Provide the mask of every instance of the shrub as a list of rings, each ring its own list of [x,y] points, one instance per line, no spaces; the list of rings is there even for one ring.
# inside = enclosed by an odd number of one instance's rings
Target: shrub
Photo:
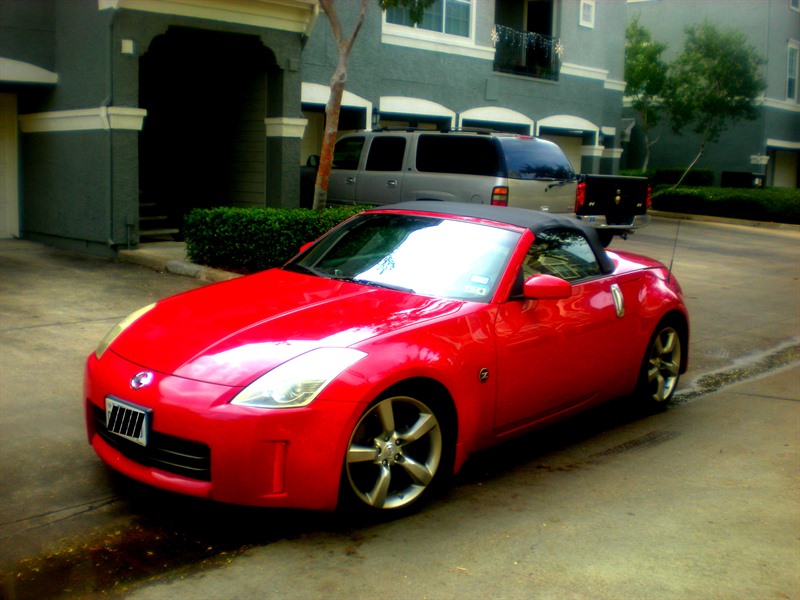
[[[646,177],[651,180],[652,180],[654,173],[653,169],[644,170],[640,169],[621,169],[618,174],[621,176],[640,177]]]
[[[281,265],[296,254],[302,245],[314,240],[339,223],[364,210],[364,207],[339,207],[316,211],[305,209],[277,209],[219,207],[210,209],[195,209],[187,215],[185,223],[186,256],[194,263],[241,272],[254,272]]]
[[[676,189],[668,188],[658,189],[653,195],[653,209],[664,211],[763,221],[800,224],[800,190],[781,188],[753,189],[702,187],[682,187]]]

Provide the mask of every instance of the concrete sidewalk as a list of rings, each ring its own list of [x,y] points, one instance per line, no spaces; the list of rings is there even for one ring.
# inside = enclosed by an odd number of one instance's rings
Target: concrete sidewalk
[[[540,455],[517,458],[512,467],[485,473],[481,467],[470,466],[447,497],[411,518],[351,531],[317,531],[253,547],[218,569],[169,575],[125,595],[131,599],[280,597],[285,598],[376,598],[398,595],[411,598],[457,598],[618,599],[622,598],[703,599],[800,598],[800,381],[797,365],[736,385],[660,414],[599,433],[581,442]],[[490,453],[486,464],[497,464],[518,453],[519,445]],[[400,557],[394,550],[401,539],[405,549]]]

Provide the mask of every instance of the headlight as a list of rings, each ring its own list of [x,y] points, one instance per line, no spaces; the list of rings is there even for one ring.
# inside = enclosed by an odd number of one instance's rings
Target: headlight
[[[338,348],[320,348],[301,355],[280,365],[262,376],[247,387],[232,400],[231,404],[269,408],[294,408],[308,405],[333,379],[346,369],[364,357],[366,353],[354,349]]]
[[[153,303],[138,310],[132,313],[112,328],[105,336],[96,348],[95,353],[96,356],[99,360],[103,354],[115,339],[128,327],[136,321],[136,320],[156,306],[157,304]]]

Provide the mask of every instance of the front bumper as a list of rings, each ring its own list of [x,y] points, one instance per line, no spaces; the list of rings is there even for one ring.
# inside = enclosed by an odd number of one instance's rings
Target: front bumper
[[[631,232],[644,227],[649,224],[651,218],[649,214],[643,215],[634,215],[630,221],[626,223],[608,223],[606,215],[577,215],[577,217],[597,229],[607,229]]]
[[[239,389],[185,379],[155,372],[152,384],[137,390],[130,388],[131,379],[143,368],[108,351],[100,361],[92,354],[87,361],[84,388],[86,423],[89,442],[103,461],[116,470],[136,480],[170,491],[234,504],[326,510],[335,510],[347,441],[364,407],[358,402],[324,400],[320,397],[309,406],[295,409],[262,409],[229,404]],[[146,447],[106,430],[105,402],[107,396],[150,411],[150,432]]]

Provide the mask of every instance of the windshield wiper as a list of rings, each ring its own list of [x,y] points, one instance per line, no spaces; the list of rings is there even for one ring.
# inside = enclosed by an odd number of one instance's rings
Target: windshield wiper
[[[346,278],[335,278],[338,280],[376,287],[399,291],[412,294],[415,293],[413,289],[406,287],[391,284],[364,279],[356,278]]]
[[[319,271],[313,268],[303,265],[296,263],[295,263],[284,266],[284,270],[306,274],[318,277],[326,277],[326,275]]]

